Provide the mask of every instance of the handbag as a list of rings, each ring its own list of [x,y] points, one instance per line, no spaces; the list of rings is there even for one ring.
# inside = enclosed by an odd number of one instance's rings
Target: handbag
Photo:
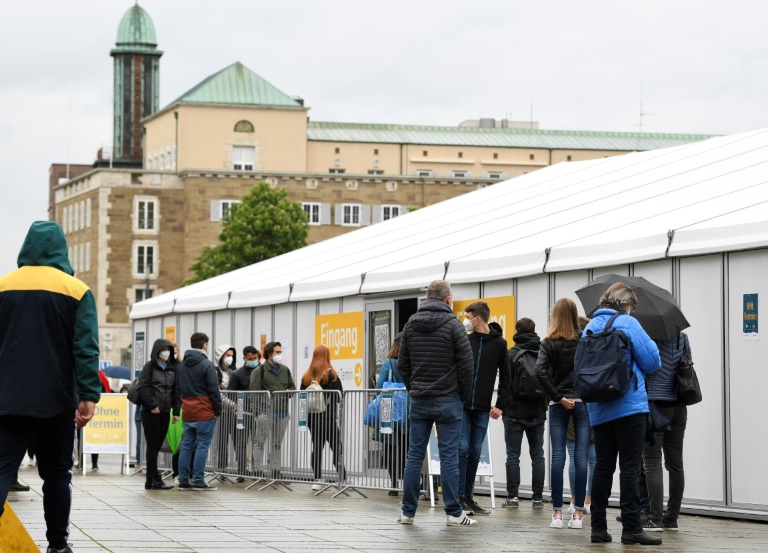
[[[392,380],[392,368],[390,364],[390,368],[388,378],[383,384],[383,389],[394,390],[398,390],[393,392],[392,423],[397,425],[399,424],[403,424],[406,418],[408,398],[407,392],[404,383],[397,382]]]
[[[652,399],[649,403],[648,423],[652,432],[659,433],[668,432],[672,430],[671,423],[671,419],[668,418],[656,404]]]
[[[687,405],[693,405],[702,401],[702,394],[699,382],[692,360],[688,357],[682,357],[677,368],[677,391],[678,399]]]

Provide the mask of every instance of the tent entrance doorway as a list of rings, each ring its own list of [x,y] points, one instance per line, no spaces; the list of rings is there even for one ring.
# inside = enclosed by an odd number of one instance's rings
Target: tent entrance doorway
[[[367,303],[365,307],[366,335],[366,387],[375,388],[375,383],[382,365],[391,349],[394,336],[403,329],[409,318],[417,311],[418,303],[416,297],[403,299],[379,301]]]

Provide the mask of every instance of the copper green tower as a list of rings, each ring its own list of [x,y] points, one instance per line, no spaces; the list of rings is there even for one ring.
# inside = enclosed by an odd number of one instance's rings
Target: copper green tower
[[[113,156],[115,164],[121,166],[141,166],[143,158],[143,132],[141,120],[157,111],[159,106],[159,62],[163,52],[158,51],[154,25],[147,12],[136,3],[123,16],[119,25],[116,46],[110,53],[114,60],[114,95]]]

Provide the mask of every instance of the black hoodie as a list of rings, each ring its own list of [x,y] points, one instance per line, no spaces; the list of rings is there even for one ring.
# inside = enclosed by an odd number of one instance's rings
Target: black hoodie
[[[154,342],[150,359],[144,366],[139,377],[141,385],[138,391],[139,400],[142,408],[150,411],[158,407],[161,412],[167,414],[172,410],[177,417],[180,413],[180,399],[176,373],[177,362],[174,355],[174,350],[170,341],[163,339],[159,339]],[[166,369],[162,369],[157,362],[159,351],[166,347],[171,347],[170,356],[166,364]]]
[[[507,343],[502,334],[493,328],[490,328],[490,332],[486,334],[475,332],[469,334],[469,339],[472,349],[474,362],[472,391],[469,401],[465,402],[465,406],[470,409],[490,411],[492,399],[496,381],[497,371],[499,375],[499,392],[497,396],[496,407],[503,411],[505,410],[505,403],[509,393],[511,378],[507,347]]]
[[[548,398],[544,397],[540,398],[523,398],[514,396],[511,392],[512,385],[510,383],[510,391],[506,405],[507,409],[504,414],[510,417],[514,420],[519,420],[534,423],[545,422],[548,405]],[[540,337],[534,332],[530,333],[518,333],[513,338],[515,345],[508,351],[508,356],[510,367],[513,367],[514,360],[520,350],[530,350],[538,352],[541,344]],[[511,370],[513,380],[515,377],[514,370]]]
[[[405,326],[399,348],[398,369],[411,396],[415,398],[424,398],[450,396],[459,397],[465,404],[471,397],[473,366],[472,351],[463,326],[444,302],[437,300],[425,300]]]

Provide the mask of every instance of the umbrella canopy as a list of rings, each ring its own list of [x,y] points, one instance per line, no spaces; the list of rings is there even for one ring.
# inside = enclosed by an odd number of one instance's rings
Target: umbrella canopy
[[[638,299],[638,305],[632,315],[638,320],[651,338],[655,340],[670,340],[676,337],[679,332],[690,325],[680,309],[674,297],[666,290],[650,282],[642,277],[631,277],[609,274],[594,280],[576,292],[589,318],[598,309],[600,299],[610,286],[618,282],[623,282],[631,287]]]
[[[127,367],[121,366],[116,366],[112,365],[103,369],[104,374],[108,377],[129,380],[131,379],[131,369]]]

